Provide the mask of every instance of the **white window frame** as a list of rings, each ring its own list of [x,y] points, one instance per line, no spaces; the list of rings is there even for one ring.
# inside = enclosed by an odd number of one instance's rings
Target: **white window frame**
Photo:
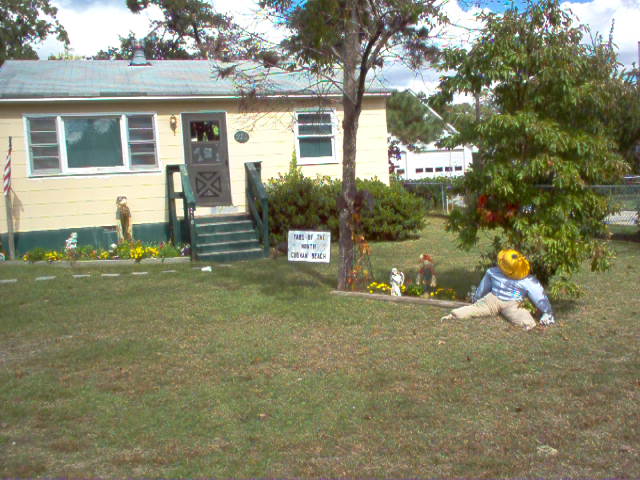
[[[337,116],[335,110],[331,109],[321,109],[317,110],[299,110],[295,111],[295,145],[297,164],[301,166],[308,165],[313,165],[336,164],[340,162],[337,159],[336,145],[337,127]],[[330,114],[331,134],[316,134],[310,135],[304,134],[300,134],[298,118],[299,114]],[[321,157],[302,157],[300,150],[300,138],[315,138],[317,137],[327,137],[331,139],[331,143],[332,155]]]
[[[24,124],[26,151],[28,158],[28,177],[78,176],[122,173],[155,172],[161,171],[159,148],[157,120],[157,112],[104,112],[92,113],[63,113],[41,114],[31,114],[23,116]],[[64,118],[74,118],[72,117],[85,118],[119,117],[120,135],[123,165],[119,166],[69,168],[68,163]],[[29,119],[42,118],[56,118],[56,124],[59,158],[59,169],[36,170],[33,166],[33,160],[31,152],[31,140],[29,124]],[[155,165],[132,165],[129,147],[129,131],[128,116],[148,116],[152,118],[155,152]]]

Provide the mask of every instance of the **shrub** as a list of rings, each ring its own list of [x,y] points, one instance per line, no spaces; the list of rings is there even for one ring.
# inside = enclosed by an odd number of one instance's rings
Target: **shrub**
[[[161,243],[158,249],[158,257],[162,258],[166,258],[177,257],[181,256],[181,251],[177,247],[170,243]]]
[[[401,183],[394,181],[388,186],[378,180],[357,180],[357,189],[370,191],[374,198],[374,205],[372,213],[362,212],[362,223],[365,237],[370,240],[403,240],[413,236],[424,227],[426,211],[423,200],[404,189]]]
[[[32,263],[37,261],[41,261],[45,259],[46,253],[45,249],[41,248],[38,247],[26,253],[23,257],[24,260]]]
[[[338,238],[338,230],[339,222],[336,202],[341,190],[341,182],[327,177],[318,177],[314,179],[304,176],[298,169],[292,168],[287,174],[270,180],[267,185],[267,191],[269,196],[271,241],[274,245],[287,240],[287,232],[292,229],[311,230],[329,230],[334,240]],[[374,199],[373,211],[362,210],[363,233],[368,240],[402,240],[414,235],[423,227],[426,211],[422,200],[404,189],[400,183],[393,181],[389,187],[378,180],[357,180],[357,189],[370,191]]]
[[[287,232],[292,229],[311,230],[325,229],[331,231],[333,238],[337,238],[338,224],[336,205],[336,199],[340,189],[340,183],[325,177],[318,177],[314,179],[304,176],[295,166],[285,175],[269,180],[266,186],[269,197],[269,221],[271,236],[271,241],[274,245],[280,242],[287,241]]]

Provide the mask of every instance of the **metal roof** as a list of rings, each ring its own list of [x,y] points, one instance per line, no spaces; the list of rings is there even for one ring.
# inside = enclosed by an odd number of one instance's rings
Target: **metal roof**
[[[207,96],[236,97],[240,95],[240,84],[230,76],[222,79],[218,75],[211,60],[151,60],[149,66],[130,66],[129,60],[8,60],[0,68],[0,99],[21,99],[127,97],[174,97]],[[328,81],[320,81],[306,73],[292,73],[273,68],[269,70],[249,62],[239,62],[236,68],[257,80],[267,78],[268,86],[263,93],[270,95],[298,95],[339,94],[337,87]],[[394,90],[384,87],[378,80],[372,80],[366,89],[369,94],[388,94]]]

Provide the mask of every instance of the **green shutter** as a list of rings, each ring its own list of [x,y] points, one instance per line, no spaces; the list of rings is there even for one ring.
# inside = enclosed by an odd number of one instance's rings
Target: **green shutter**
[[[300,158],[311,157],[332,157],[332,142],[331,138],[319,137],[314,137],[312,138],[299,138],[300,146]]]

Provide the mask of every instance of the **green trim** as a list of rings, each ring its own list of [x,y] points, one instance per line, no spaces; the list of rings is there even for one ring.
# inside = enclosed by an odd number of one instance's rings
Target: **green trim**
[[[101,248],[107,248],[118,240],[115,227],[90,227],[88,228],[74,228],[53,230],[22,232],[16,232],[14,237],[16,252],[16,256],[20,256],[37,247],[47,249],[64,250],[65,241],[73,231],[78,233],[78,246],[91,245]],[[168,222],[133,225],[133,236],[135,240],[139,240],[145,243],[169,241],[169,226]],[[0,235],[5,251],[9,242],[6,232]],[[180,231],[177,241],[187,237],[185,231]],[[179,222],[182,230],[184,229],[183,222]]]

